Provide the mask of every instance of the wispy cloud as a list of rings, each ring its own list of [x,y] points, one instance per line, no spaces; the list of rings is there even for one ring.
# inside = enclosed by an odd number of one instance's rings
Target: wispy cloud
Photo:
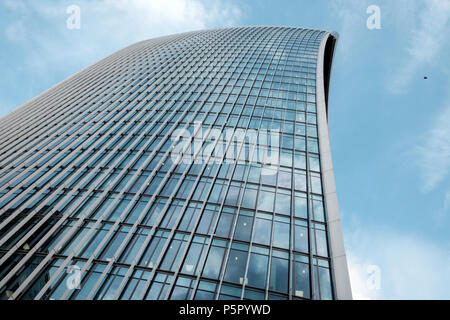
[[[0,3],[0,11],[9,18],[0,22],[3,32],[0,38],[3,47],[16,53],[15,58],[4,59],[0,64],[4,77],[0,82],[0,93],[4,102],[17,100],[21,103],[47,88],[84,67],[115,51],[135,42],[169,34],[196,30],[234,25],[242,18],[243,13],[239,6],[222,0],[133,0],[121,1],[117,0],[37,1],[31,0],[25,1],[5,0]],[[77,4],[81,10],[81,30],[68,30],[65,22],[69,16],[66,11],[67,6]],[[34,91],[28,96],[24,96],[23,92],[32,87]],[[11,97],[13,92],[21,92],[19,96]],[[41,85],[37,87],[31,86],[33,81]],[[0,115],[6,111],[0,109]],[[21,90],[16,86],[21,83]],[[18,106],[13,104],[9,108]]]
[[[54,59],[59,57],[66,61],[71,59],[84,60],[104,53],[105,49],[116,49],[124,45],[162,35],[220,26],[233,25],[239,20],[242,14],[239,8],[232,4],[217,0],[210,1],[202,0],[137,0],[119,1],[115,0],[91,1],[83,0],[75,2],[81,8],[81,30],[67,30],[66,25],[66,20],[69,16],[66,12],[66,7],[72,3],[66,2],[40,1],[27,1],[21,4],[11,0],[7,0],[3,3],[12,17],[18,17],[7,26],[5,32],[6,38],[15,45],[32,48],[29,59],[30,65],[34,65],[36,61],[41,60],[56,65]],[[36,59],[36,54],[41,54],[40,59]]]
[[[363,261],[362,258],[359,257],[350,252],[347,255],[349,271],[350,276],[353,299],[356,300],[374,300],[381,299],[381,287],[378,289],[372,288],[369,284],[370,271],[370,267],[373,266],[367,259]]]
[[[435,118],[432,122],[431,128],[419,138],[417,144],[414,148],[413,153],[417,166],[419,167],[423,182],[423,191],[430,191],[436,187],[440,182],[447,178],[450,172],[450,101],[448,101],[446,105],[442,110]]]
[[[387,84],[388,89],[393,93],[402,93],[409,85],[412,79],[421,68],[435,65],[437,58],[440,54],[448,55],[444,48],[448,48],[448,36],[450,20],[450,0],[425,0],[417,12],[416,18],[418,22],[411,32],[407,47],[401,61],[398,61],[399,65],[398,69],[392,71],[393,76]]]
[[[450,191],[447,191],[444,202],[444,209],[447,213],[448,210],[450,210]]]
[[[366,28],[366,9],[370,1],[366,0],[335,0],[330,3],[330,11],[332,15],[339,23],[339,50],[342,51],[341,57],[346,60],[350,60],[354,50],[357,39]]]
[[[437,208],[436,214],[432,215],[431,216],[433,222],[437,229],[446,230],[450,221],[450,190],[446,189],[448,190],[444,193],[442,202],[440,207]]]
[[[450,283],[450,256],[448,244],[443,243],[438,244],[422,238],[420,234],[412,234],[390,229],[385,227],[376,227],[358,226],[346,239],[346,246],[353,293],[355,299],[450,299],[450,294],[448,290]],[[370,275],[368,266],[377,266],[380,271],[380,285],[379,289],[370,286]]]

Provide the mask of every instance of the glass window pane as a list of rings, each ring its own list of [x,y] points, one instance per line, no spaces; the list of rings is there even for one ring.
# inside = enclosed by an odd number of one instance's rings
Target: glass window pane
[[[188,295],[189,289],[185,287],[177,286],[175,286],[171,295],[170,300],[184,300],[188,299]]]
[[[295,197],[295,211],[294,213],[296,217],[307,219],[307,199],[302,194],[298,193],[295,194],[300,195]]]
[[[255,209],[257,192],[257,189],[252,186],[248,185],[247,186],[243,197],[241,206],[246,208]]]
[[[188,252],[182,269],[181,272],[188,274],[197,274],[198,272],[197,264],[199,261],[199,257],[202,257],[203,245],[199,243],[192,243]]]
[[[279,171],[278,176],[278,186],[280,187],[287,188],[291,188],[291,172],[289,171]]]
[[[295,250],[301,252],[308,252],[308,231],[306,227],[297,225],[295,227]]]
[[[326,235],[325,231],[316,229],[315,232],[316,236],[317,254],[323,256],[328,256],[327,249],[327,244]]]
[[[205,277],[214,279],[218,279],[218,278],[225,252],[225,248],[215,246],[211,246],[205,266],[203,270],[203,272],[202,276]]]
[[[245,241],[249,242],[250,240],[251,233],[253,220],[253,217],[251,216],[244,215],[241,213],[238,218],[234,238],[238,240]]]
[[[225,199],[225,203],[226,205],[235,206],[238,204],[239,197],[240,195],[241,187],[237,185],[231,185],[229,188],[227,195]]]
[[[295,152],[295,157],[294,164],[295,168],[302,169],[306,169],[306,158],[304,154],[299,152]]]
[[[262,188],[260,191],[258,201],[258,207],[257,205],[258,210],[273,212],[275,193],[270,190]]]
[[[259,183],[259,181],[261,174],[261,170],[259,167],[251,165],[248,177],[248,182]]]
[[[255,253],[251,253],[248,269],[247,276],[248,285],[254,287],[258,288],[265,289],[266,285],[267,276],[268,256]]]
[[[126,220],[127,223],[134,224],[137,220],[138,218],[141,214],[146,205],[147,205],[148,201],[147,197],[144,197],[137,203],[128,216]]]
[[[180,230],[187,231],[191,232],[196,222],[200,212],[200,210],[192,207],[187,207],[189,208],[186,208],[185,212],[178,228]]]
[[[296,171],[294,175],[295,179],[295,189],[298,190],[306,192],[306,174],[303,172],[298,172]]]
[[[275,213],[276,212],[281,214],[290,215],[291,207],[291,198],[289,194],[285,194],[280,192],[280,189],[277,193],[275,209]]]
[[[230,282],[239,284],[243,284],[248,252],[239,250],[232,249],[230,252],[224,278],[224,280]]]
[[[275,169],[267,168],[262,168],[261,173],[261,180],[262,184],[271,185],[276,186],[277,172]]]
[[[283,150],[281,153],[280,162],[281,165],[286,166],[292,166],[292,151],[287,150]]]
[[[314,155],[310,155],[309,158],[309,160],[310,170],[320,172],[320,164],[318,156]]]
[[[160,266],[161,269],[166,270],[170,270],[174,271],[178,264],[177,262],[182,257],[179,253],[183,252],[185,245],[186,247],[186,242],[184,241],[174,239],[171,243],[169,247],[166,251],[164,258]]]
[[[322,194],[322,189],[320,176],[315,175],[311,174],[311,190],[313,193]]]
[[[235,215],[235,209],[228,208],[224,207],[220,216],[218,224],[215,232],[217,236],[228,238],[230,237],[231,230],[233,223]]]
[[[294,294],[295,296],[309,299],[310,297],[309,273],[309,269],[308,264],[297,262],[295,262],[295,283]]]
[[[254,242],[265,245],[269,245],[271,240],[272,222],[273,221],[269,220],[257,217],[255,220],[255,224],[253,240]]]
[[[216,220],[217,215],[217,211],[216,211],[205,209],[202,215],[200,222],[196,231],[198,233],[207,234],[211,234]]]
[[[271,271],[270,278],[270,290],[283,293],[287,293],[288,287],[288,280],[289,276],[288,267],[288,260],[283,259],[276,257],[272,257]]]
[[[305,151],[306,149],[306,145],[305,138],[303,137],[296,137],[295,140],[295,148],[296,150]]]
[[[319,275],[320,285],[321,299],[324,300],[331,300],[332,298],[332,292],[330,276],[329,269],[325,268],[319,267]]]
[[[274,223],[274,227],[273,244],[274,246],[282,248],[289,249],[289,239],[290,231],[289,233],[290,225],[286,223],[275,221]]]
[[[314,218],[315,220],[323,222],[325,221],[324,213],[324,209],[322,201],[317,200],[313,200],[313,204]]]
[[[265,299],[265,295],[264,292],[259,292],[252,290],[246,289],[244,295],[244,300],[263,300]]]

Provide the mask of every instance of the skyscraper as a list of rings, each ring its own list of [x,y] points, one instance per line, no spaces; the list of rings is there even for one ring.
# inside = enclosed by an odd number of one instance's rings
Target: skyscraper
[[[179,34],[136,43],[105,58],[36,97],[0,120],[0,295],[2,299],[352,299],[334,182],[328,131],[328,91],[336,34],[328,32],[288,27],[235,27]]]

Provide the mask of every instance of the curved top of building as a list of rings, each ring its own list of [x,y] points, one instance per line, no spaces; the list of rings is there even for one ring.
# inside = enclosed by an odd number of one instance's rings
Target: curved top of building
[[[187,32],[140,41],[123,49],[126,51],[133,48],[142,47],[150,48],[157,47],[156,43],[170,43],[180,47],[202,45],[209,42],[212,46],[216,46],[218,41],[223,42],[225,38],[228,41],[242,41],[242,47],[253,45],[259,41],[268,41],[276,43],[289,42],[298,44],[297,54],[304,57],[322,59],[322,70],[317,70],[317,76],[323,77],[324,91],[327,113],[328,115],[328,103],[329,87],[335,46],[339,36],[337,32],[298,27],[280,26],[240,26],[234,27],[220,28]],[[264,34],[264,36],[255,41],[251,36],[255,34]],[[318,44],[323,41],[325,45],[321,47]],[[291,51],[290,54],[296,53]]]
[[[66,84],[73,83],[93,72],[100,73],[106,82],[109,78],[132,73],[135,69],[144,66],[148,69],[161,67],[161,63],[170,64],[187,55],[197,55],[202,56],[206,54],[205,49],[219,52],[221,48],[231,48],[240,46],[243,51],[248,47],[267,41],[267,49],[274,44],[289,44],[286,48],[285,52],[289,51],[289,55],[293,55],[314,60],[322,59],[323,70],[317,70],[317,76],[324,78],[324,94],[328,112],[328,93],[335,45],[339,35],[335,32],[297,27],[277,26],[241,26],[186,32],[144,40],[130,45],[100,60],[78,72],[27,102],[20,107],[12,111],[0,119],[0,123],[4,124],[5,120],[23,108],[32,107],[37,107],[44,98],[50,96],[56,96]],[[320,46],[321,41],[326,42],[326,46]],[[219,73],[216,75],[219,79],[223,74]]]

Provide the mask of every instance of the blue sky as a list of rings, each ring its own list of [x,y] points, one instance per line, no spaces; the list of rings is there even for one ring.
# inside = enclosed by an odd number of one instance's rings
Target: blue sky
[[[136,41],[173,33],[208,28],[243,25],[282,25],[308,27],[337,31],[340,35],[333,68],[330,96],[330,132],[337,187],[354,296],[361,299],[450,299],[450,238],[448,229],[450,224],[450,63],[449,49],[450,17],[450,0],[333,0],[258,1],[242,0],[166,0],[162,1],[142,0],[40,1],[0,0],[0,117],[51,86],[105,56]],[[66,29],[67,7],[73,4],[81,8],[81,28],[77,30]],[[366,26],[368,5],[380,6],[381,30],[369,30]],[[379,271],[380,287],[371,285],[374,275],[372,265]]]

